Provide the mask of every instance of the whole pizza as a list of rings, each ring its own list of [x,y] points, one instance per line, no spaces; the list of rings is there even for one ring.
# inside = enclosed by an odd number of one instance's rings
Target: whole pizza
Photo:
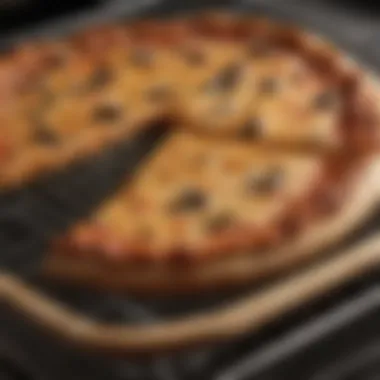
[[[75,161],[92,155],[159,123],[168,131],[167,137],[151,150],[134,174],[86,220],[81,221],[53,242],[46,268],[48,275],[117,289],[168,290],[205,288],[260,278],[294,266],[343,236],[364,220],[377,203],[379,168],[378,156],[380,119],[379,92],[374,78],[334,47],[320,39],[296,28],[251,16],[221,13],[206,13],[167,19],[138,21],[95,29],[60,41],[26,44],[5,55],[0,62],[0,187],[10,189],[24,185],[45,173],[57,171]]]

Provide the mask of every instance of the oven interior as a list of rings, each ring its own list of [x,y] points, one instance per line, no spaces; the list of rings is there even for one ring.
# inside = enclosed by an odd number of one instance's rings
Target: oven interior
[[[54,340],[32,325],[2,306],[0,316],[0,377],[6,379],[67,379],[71,378],[114,379],[237,379],[353,379],[363,380],[380,378],[380,335],[377,321],[380,315],[380,297],[379,274],[375,272],[289,314],[257,333],[226,343],[213,345],[194,350],[153,357],[143,362],[131,359],[110,359],[79,352]],[[141,299],[130,296],[119,296],[50,284],[37,279],[36,258],[42,259],[48,239],[90,211],[118,186],[126,171],[135,167],[146,151],[164,137],[164,133],[143,133],[134,139],[134,159],[125,160],[130,142],[120,143],[93,159],[81,162],[55,175],[49,175],[19,190],[0,195],[0,249],[6,260],[7,267],[23,276],[39,289],[73,308],[97,319],[107,321],[148,323],[172,316],[218,306],[243,295],[249,289],[236,293],[206,296],[196,301],[190,297],[158,299]],[[66,2],[64,7],[44,7],[41,1],[21,0],[3,10],[0,0],[1,16],[9,21],[1,23],[0,44],[4,49],[26,38],[63,35],[90,25],[124,17],[142,17],[148,15],[159,15],[208,8],[237,9],[295,21],[319,32],[336,42],[373,70],[380,64],[380,48],[377,43],[380,36],[380,24],[374,12],[347,1],[318,1],[243,0],[233,1],[115,0]],[[374,217],[354,238],[360,238],[377,227],[379,217]]]

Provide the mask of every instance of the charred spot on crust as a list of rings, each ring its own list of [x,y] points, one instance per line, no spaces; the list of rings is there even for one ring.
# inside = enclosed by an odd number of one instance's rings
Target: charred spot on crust
[[[95,108],[93,112],[93,121],[99,123],[112,123],[116,122],[120,119],[122,115],[122,111],[121,107],[115,104],[111,104],[104,103],[106,104],[101,104],[95,107]]]
[[[243,139],[255,139],[261,137],[263,132],[263,125],[262,121],[258,118],[251,118],[244,124],[240,131],[240,137]]]
[[[251,176],[247,179],[246,185],[247,193],[252,194],[266,195],[271,194],[277,191],[281,187],[284,177],[284,173],[282,169],[278,167],[275,167],[259,175],[255,174]]]
[[[201,210],[205,207],[207,202],[207,198],[205,194],[201,190],[193,188],[185,189],[170,203],[169,208],[172,213],[183,213]]]

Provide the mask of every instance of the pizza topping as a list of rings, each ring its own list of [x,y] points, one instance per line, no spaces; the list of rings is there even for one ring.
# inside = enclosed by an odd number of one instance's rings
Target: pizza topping
[[[101,89],[111,82],[113,78],[113,74],[111,70],[109,68],[105,67],[100,67],[94,72],[89,81],[88,86],[87,86],[89,91],[93,91]]]
[[[230,212],[221,212],[217,214],[210,217],[206,222],[206,229],[211,233],[218,233],[222,232],[232,226],[234,222],[234,218]]]
[[[175,213],[179,213],[195,211],[202,209],[206,206],[207,199],[204,193],[198,189],[193,188],[189,188],[184,190],[171,202],[170,207],[171,212]]]
[[[249,177],[246,184],[246,189],[247,187],[249,193],[254,194],[264,195],[271,194],[279,189],[283,181],[284,174],[282,168],[276,167],[259,174],[255,173]]]
[[[35,130],[34,135],[34,141],[44,145],[54,145],[58,143],[59,141],[58,136],[52,131],[47,127],[42,125],[38,125]]]
[[[272,95],[278,91],[279,87],[279,82],[275,79],[277,78],[266,78],[262,80],[261,80],[259,84],[259,92],[265,95]]]
[[[93,119],[95,122],[106,123],[111,123],[116,122],[121,118],[122,114],[122,108],[119,106],[115,104],[110,103],[108,104],[104,104],[98,105],[94,110],[93,115]]]
[[[259,118],[251,118],[244,124],[241,130],[240,136],[244,139],[255,139],[261,136],[263,131],[263,127],[262,122]]]
[[[335,93],[331,91],[326,91],[317,95],[313,100],[313,106],[318,110],[323,111],[333,109],[336,104],[338,99]]]
[[[210,81],[206,84],[205,88],[207,92],[216,93],[229,91],[233,89],[238,83],[241,77],[242,69],[242,65],[234,63],[224,68],[220,73]]]

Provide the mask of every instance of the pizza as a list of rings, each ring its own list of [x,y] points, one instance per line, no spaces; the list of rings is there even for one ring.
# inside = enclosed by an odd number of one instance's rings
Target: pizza
[[[109,147],[121,139],[130,139],[137,132],[160,120],[169,131],[169,136],[139,167],[134,177],[84,221],[53,242],[51,268],[56,275],[70,267],[70,274],[84,262],[89,277],[103,278],[109,267],[108,282],[150,284],[166,283],[167,287],[182,283],[191,287],[211,282],[214,266],[229,262],[219,280],[254,277],[253,272],[271,273],[267,266],[282,268],[333,239],[328,237],[334,231],[335,239],[352,228],[369,212],[376,201],[380,115],[379,94],[375,79],[335,47],[317,37],[287,25],[237,14],[206,13],[161,20],[145,20],[94,29],[63,40],[24,46],[3,57],[0,63],[0,89],[2,130],[0,137],[0,188],[17,186]],[[123,268],[118,280],[110,278],[117,268]],[[361,183],[367,184],[365,197],[361,192]],[[76,272],[84,279],[85,267]],[[188,263],[180,271],[178,262]]]

